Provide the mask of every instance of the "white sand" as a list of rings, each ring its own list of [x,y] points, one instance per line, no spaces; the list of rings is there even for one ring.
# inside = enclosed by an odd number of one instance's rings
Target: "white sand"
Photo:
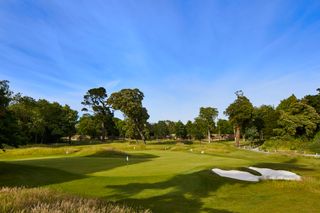
[[[254,182],[258,182],[260,180],[294,180],[298,181],[301,180],[301,176],[291,172],[283,170],[276,170],[265,168],[249,167],[249,169],[259,172],[261,176],[254,175],[248,172],[241,171],[237,170],[224,170],[216,168],[212,169],[212,171],[220,176],[225,177],[226,177],[238,180]]]
[[[298,175],[292,172],[287,171],[283,170],[276,170],[265,168],[249,167],[249,169],[259,172],[261,175],[261,179],[266,180],[297,180],[297,181],[301,180],[301,176]]]
[[[257,182],[259,181],[259,176],[256,176],[248,172],[241,171],[235,170],[223,170],[216,168],[212,169],[212,171],[220,176],[244,181]]]

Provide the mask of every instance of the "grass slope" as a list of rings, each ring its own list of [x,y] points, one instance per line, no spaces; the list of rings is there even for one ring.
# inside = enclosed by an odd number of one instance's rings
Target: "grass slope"
[[[320,160],[296,156],[258,153],[235,149],[231,143],[216,143],[203,145],[197,144],[174,144],[169,142],[160,144],[153,143],[147,146],[125,143],[118,143],[76,146],[28,148],[14,149],[0,154],[0,186],[7,186],[46,187],[76,195],[88,197],[96,197],[127,204],[131,206],[141,206],[156,212],[280,212],[318,212],[320,208]],[[248,183],[220,177],[212,173],[210,169],[216,167],[224,169],[244,169],[249,166],[264,167],[289,170],[303,176],[303,181],[299,182],[271,181],[265,181],[257,183]],[[124,160],[129,155],[129,164]]]

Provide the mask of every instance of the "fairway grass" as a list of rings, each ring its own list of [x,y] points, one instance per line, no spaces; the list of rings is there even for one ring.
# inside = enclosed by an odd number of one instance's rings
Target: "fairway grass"
[[[39,147],[14,149],[0,154],[0,186],[9,186],[44,187],[49,188],[73,195],[96,198],[102,198],[107,200],[150,209],[155,212],[320,212],[320,163],[319,159],[287,155],[258,153],[234,148],[231,142],[223,143],[201,144],[193,144],[189,145],[169,143],[144,145],[124,143],[117,143],[75,146],[49,147]],[[302,181],[264,181],[257,183],[249,183],[221,177],[211,172],[212,168],[245,170],[249,166],[288,170],[302,176]],[[128,155],[129,161],[125,161]]]

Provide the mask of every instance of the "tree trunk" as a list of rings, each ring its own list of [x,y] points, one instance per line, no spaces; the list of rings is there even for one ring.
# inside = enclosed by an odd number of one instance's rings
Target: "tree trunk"
[[[105,127],[104,122],[101,123],[102,133],[102,141],[105,141],[106,134],[106,130]]]
[[[264,138],[263,131],[261,129],[260,136],[260,140],[261,142]]]
[[[142,140],[143,140],[144,144],[146,144],[146,140],[144,135],[142,131],[141,132],[140,128],[137,128],[138,131]]]
[[[42,131],[41,140],[41,144],[43,144],[44,143],[45,131]]]
[[[240,126],[236,126],[235,131],[235,142],[237,147],[241,146],[240,145]]]
[[[211,143],[211,139],[210,130],[208,128],[208,143]]]

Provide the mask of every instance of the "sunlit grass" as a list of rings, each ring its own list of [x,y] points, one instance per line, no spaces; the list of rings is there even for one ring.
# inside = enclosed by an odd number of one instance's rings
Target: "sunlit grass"
[[[302,212],[316,212],[320,207],[320,160],[288,154],[284,155],[275,153],[267,154],[237,149],[232,142],[215,142],[208,144],[196,142],[189,144],[166,141],[162,143],[154,142],[145,145],[134,142],[113,143],[34,148],[30,147],[10,150],[0,154],[0,186],[9,186],[44,187],[64,192],[72,195],[104,199],[142,207],[158,212],[201,212],[220,211],[243,212]],[[211,168],[234,169],[242,170],[249,166],[264,167],[268,168],[289,170],[302,176],[302,181],[297,182],[287,181],[264,181],[257,183],[248,183],[220,177],[211,172]],[[128,155],[129,161],[125,161]]]

